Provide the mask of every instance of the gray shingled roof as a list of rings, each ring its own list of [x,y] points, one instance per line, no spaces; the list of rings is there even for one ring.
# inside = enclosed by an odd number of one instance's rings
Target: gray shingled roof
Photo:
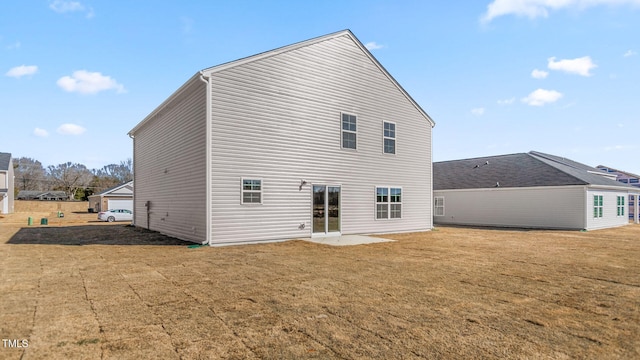
[[[433,163],[433,190],[508,187],[561,186],[572,185],[599,185],[634,189],[632,187],[597,174],[598,173],[607,174],[603,171],[562,157],[532,151],[528,153],[523,153],[439,162]]]
[[[0,152],[0,171],[8,171],[9,169],[9,165],[11,157],[11,155],[10,153],[6,153]]]

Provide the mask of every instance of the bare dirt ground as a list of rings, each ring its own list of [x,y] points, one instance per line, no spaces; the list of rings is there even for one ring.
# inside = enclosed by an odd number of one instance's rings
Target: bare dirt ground
[[[26,214],[12,214],[0,219],[0,338],[27,342],[28,347],[0,347],[1,359],[301,359],[368,359],[372,358],[481,359],[513,358],[534,359],[640,359],[640,225],[589,232],[495,230],[445,227],[424,233],[385,235],[397,242],[341,247],[333,247],[300,241],[216,248],[189,247],[187,243],[123,224],[94,223],[95,215],[78,213],[46,226],[26,226]]]

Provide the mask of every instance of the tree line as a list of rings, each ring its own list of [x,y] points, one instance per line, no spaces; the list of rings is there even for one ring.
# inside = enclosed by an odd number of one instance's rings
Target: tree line
[[[133,179],[133,163],[131,158],[116,164],[110,164],[98,169],[89,169],[83,164],[68,162],[57,165],[50,165],[45,168],[40,161],[26,157],[21,157],[13,160],[14,172],[14,184],[16,195],[20,190],[41,191],[64,191],[70,199],[81,200],[87,200],[88,196],[101,192],[107,189],[129,181]]]

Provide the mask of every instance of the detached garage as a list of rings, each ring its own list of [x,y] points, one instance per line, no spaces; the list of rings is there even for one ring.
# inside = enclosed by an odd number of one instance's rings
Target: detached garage
[[[562,157],[532,151],[524,153],[440,162],[433,163],[434,185],[434,223],[481,226],[591,230],[625,225],[629,223],[626,200],[633,196],[637,205],[640,190],[617,181],[609,173]],[[638,224],[638,216],[634,220]]]
[[[88,198],[89,202],[89,212],[98,212],[113,209],[124,209],[133,210],[133,181],[128,182],[111,188],[104,191],[99,194],[93,195]]]

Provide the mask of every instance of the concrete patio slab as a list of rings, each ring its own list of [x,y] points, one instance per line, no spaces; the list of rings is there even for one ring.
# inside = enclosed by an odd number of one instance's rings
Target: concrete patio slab
[[[396,240],[387,239],[363,235],[344,235],[340,236],[333,236],[321,237],[305,238],[301,240],[317,243],[334,246],[346,246],[367,244],[385,242],[391,242]]]

